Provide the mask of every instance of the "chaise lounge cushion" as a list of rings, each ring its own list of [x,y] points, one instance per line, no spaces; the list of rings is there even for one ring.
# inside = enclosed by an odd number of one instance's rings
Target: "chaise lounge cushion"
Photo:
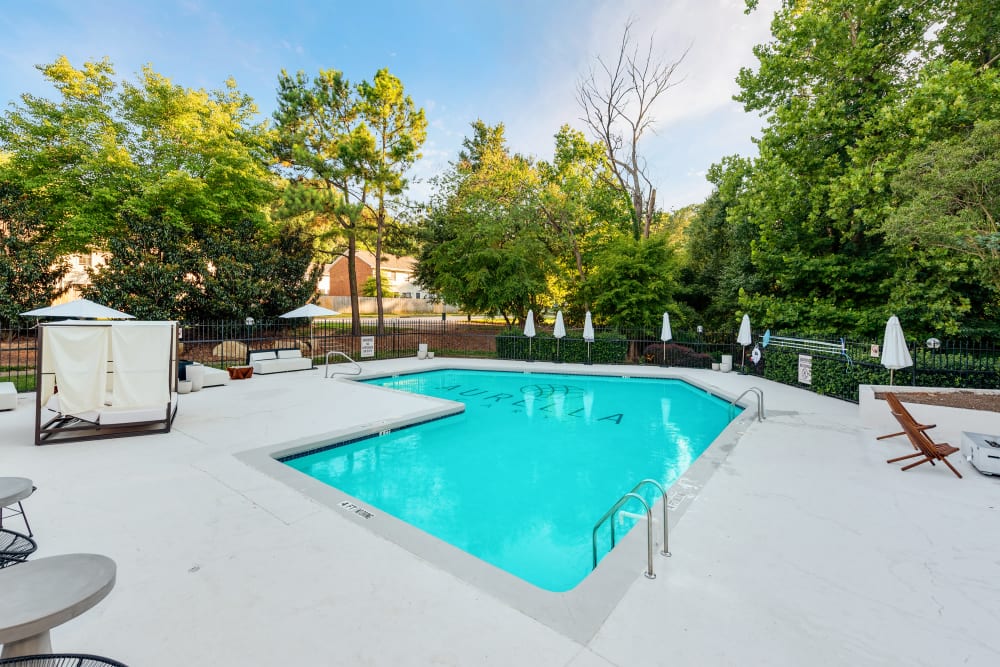
[[[279,350],[253,351],[248,356],[248,363],[253,366],[255,374],[266,374],[311,369],[312,365],[311,359],[302,357],[300,349],[283,349]]]

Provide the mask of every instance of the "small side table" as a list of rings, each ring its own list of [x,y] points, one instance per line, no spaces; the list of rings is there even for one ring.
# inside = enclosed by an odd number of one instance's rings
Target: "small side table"
[[[29,524],[21,502],[33,493],[34,487],[31,479],[18,477],[0,477],[0,528],[3,528],[3,519],[20,515],[25,525],[29,538],[34,536]],[[16,503],[18,509],[12,509]]]
[[[94,554],[69,554],[37,559],[0,570],[0,589],[3,593],[3,603],[0,607],[0,644],[4,644],[1,658],[52,653],[50,629],[78,616],[104,599],[116,584],[116,563],[106,556]]]
[[[963,432],[961,442],[962,454],[971,465],[983,474],[990,475],[1000,475],[1000,435],[989,435],[971,432]]]

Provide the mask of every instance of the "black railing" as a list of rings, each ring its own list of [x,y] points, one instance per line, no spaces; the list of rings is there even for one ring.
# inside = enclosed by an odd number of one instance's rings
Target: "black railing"
[[[752,345],[745,348],[736,342],[736,332],[701,332],[676,328],[669,343],[661,342],[659,329],[596,330],[596,340],[588,346],[582,339],[582,328],[568,329],[566,338],[554,339],[550,326],[538,326],[538,335],[529,341],[519,329],[510,329],[495,323],[428,317],[387,319],[380,334],[375,318],[363,318],[360,335],[352,334],[350,320],[276,320],[236,322],[228,321],[180,325],[179,358],[221,368],[246,364],[248,351],[281,348],[298,348],[318,364],[323,362],[328,351],[338,351],[358,360],[413,357],[421,343],[440,356],[516,359],[578,363],[645,364],[709,369],[725,355],[731,355],[735,371],[755,375],[854,402],[858,401],[858,384],[889,384],[890,372],[879,364],[877,341],[847,341],[839,354],[840,339],[818,339],[830,345],[823,349],[798,349],[793,345],[769,345],[758,364],[751,361]],[[899,385],[1000,389],[1000,344],[959,339],[909,344],[914,366],[895,371],[893,381]],[[34,391],[36,328],[0,330],[0,381],[12,381],[20,392]],[[812,380],[808,385],[799,381],[800,354],[808,357]],[[374,337],[374,356],[362,356],[362,340],[368,336]],[[760,334],[753,336],[756,346],[762,342]]]

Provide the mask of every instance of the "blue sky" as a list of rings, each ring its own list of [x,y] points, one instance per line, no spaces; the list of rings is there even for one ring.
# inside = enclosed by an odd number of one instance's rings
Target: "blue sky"
[[[240,89],[254,97],[264,117],[273,111],[277,76],[281,68],[315,74],[321,67],[343,70],[352,82],[370,78],[384,66],[401,79],[415,103],[425,109],[430,124],[423,158],[414,171],[413,196],[424,197],[429,190],[425,179],[448,168],[475,119],[504,124],[513,150],[550,160],[554,135],[564,122],[583,129],[574,86],[598,55],[614,56],[624,23],[630,16],[636,18],[636,35],[644,43],[651,37],[664,60],[673,60],[690,44],[691,51],[678,71],[685,81],[665,94],[655,111],[657,131],[642,144],[662,207],[670,209],[701,201],[712,189],[703,176],[710,164],[731,153],[755,154],[751,137],[758,134],[762,122],[731,100],[739,67],[756,66],[751,47],[769,38],[770,17],[779,0],[764,0],[759,11],[746,17],[742,0],[480,0],[325,2],[242,0],[102,0],[0,0],[0,101],[6,109],[24,93],[51,94],[35,67],[65,54],[74,65],[108,56],[122,78],[132,78],[145,63],[183,87],[221,88],[228,77],[234,77]]]

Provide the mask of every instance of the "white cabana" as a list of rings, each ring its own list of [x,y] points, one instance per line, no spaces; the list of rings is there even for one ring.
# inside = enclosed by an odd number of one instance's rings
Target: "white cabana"
[[[39,325],[37,351],[39,356],[36,399],[36,444],[169,431],[176,408],[177,331],[175,322],[66,320]],[[43,424],[42,415],[50,412],[56,414]]]

